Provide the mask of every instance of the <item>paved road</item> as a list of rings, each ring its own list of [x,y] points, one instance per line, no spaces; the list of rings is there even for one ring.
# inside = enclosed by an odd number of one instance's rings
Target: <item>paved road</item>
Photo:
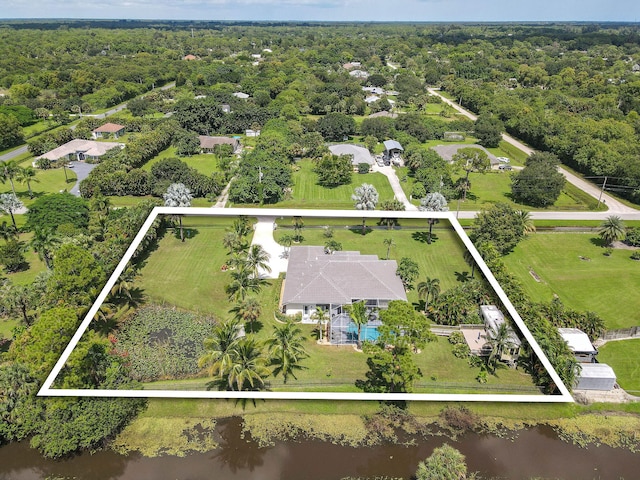
[[[1,156],[0,157],[0,162],[2,162],[10,160],[27,152],[29,150],[28,149],[27,145],[22,145],[16,149]]]
[[[560,167],[559,171],[568,179],[566,180],[596,199],[600,198],[601,193],[601,189],[589,182]],[[624,204],[606,193],[602,193],[602,199],[608,208],[608,211],[605,217],[613,214],[617,215],[639,213],[640,211]],[[463,108],[455,102],[445,97],[437,90],[433,88],[428,88],[429,93],[439,97],[447,104],[451,106],[457,111],[471,120],[475,121],[478,118],[473,113]],[[535,151],[520,141],[509,135],[503,134],[502,136],[503,140],[514,146],[529,155]]]

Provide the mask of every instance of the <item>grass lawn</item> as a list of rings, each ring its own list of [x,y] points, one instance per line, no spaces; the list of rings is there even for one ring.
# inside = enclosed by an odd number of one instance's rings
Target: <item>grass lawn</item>
[[[212,154],[201,154],[188,157],[181,157],[177,155],[175,147],[170,147],[161,152],[155,157],[144,164],[141,168],[146,171],[150,171],[153,165],[163,159],[170,158],[178,158],[189,166],[194,168],[201,173],[208,176],[214,172],[219,171],[218,164],[218,159],[216,155]]]
[[[379,204],[386,200],[391,200],[395,197],[387,178],[379,173],[358,174],[354,173],[350,184],[332,188],[327,188],[317,184],[317,176],[313,171],[313,163],[309,160],[301,160],[298,164],[300,169],[293,174],[293,199],[280,202],[274,207],[291,208],[301,208],[354,209],[354,204],[350,197],[354,192],[355,188],[364,183],[372,184],[377,190],[379,194]]]
[[[29,265],[28,269],[23,271],[5,274],[6,276],[12,283],[26,285],[31,284],[35,279],[38,274],[46,270],[46,265],[30,247],[24,254],[26,261]],[[32,233],[20,235],[20,240],[25,241],[28,245],[29,240],[32,235]]]
[[[34,196],[33,200],[29,198],[27,184],[23,185],[14,180],[15,187],[18,198],[28,207],[38,197],[48,193],[57,193],[64,189],[68,191],[75,185],[77,178],[75,172],[71,169],[66,169],[66,172],[68,181],[65,181],[65,174],[62,168],[56,169],[42,170],[36,169],[36,178],[39,182],[32,181],[31,186]],[[0,193],[12,193],[10,182],[0,184]]]
[[[158,205],[164,205],[163,199],[149,195],[147,196],[110,196],[108,197],[112,206],[117,208],[134,206],[145,200],[154,200],[158,202]],[[191,202],[191,207],[212,207],[213,203],[208,201],[206,198],[194,198]]]
[[[504,258],[507,268],[519,278],[531,299],[535,301],[550,301],[554,294],[558,295],[566,307],[579,310],[589,310],[597,313],[605,320],[607,328],[612,329],[640,325],[640,291],[637,287],[640,283],[640,265],[629,258],[630,250],[615,250],[610,257],[605,257],[596,233],[538,233],[529,236],[517,246],[513,252]],[[528,271],[533,270],[542,280],[538,283]],[[590,260],[581,260],[581,256]]]
[[[634,340],[611,341],[602,346],[599,350],[598,360],[611,366],[614,370],[617,377],[617,381],[623,389],[634,395],[640,395],[640,357],[637,355],[640,350],[640,339],[632,339]]]
[[[16,319],[2,319],[0,322],[0,338],[12,338],[12,331],[16,326],[20,324],[20,321]]]

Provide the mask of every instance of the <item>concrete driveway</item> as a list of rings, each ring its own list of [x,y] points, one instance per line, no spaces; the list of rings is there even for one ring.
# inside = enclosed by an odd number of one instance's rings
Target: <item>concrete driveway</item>
[[[284,247],[276,242],[273,235],[275,224],[275,217],[258,216],[258,220],[254,228],[254,232],[252,245],[256,244],[261,245],[266,252],[270,255],[269,264],[272,272],[260,271],[259,274],[261,278],[278,278],[280,273],[286,272],[288,264],[288,259],[284,257]]]
[[[70,193],[74,195],[79,197],[80,195],[79,185],[82,180],[88,177],[89,173],[98,165],[96,164],[91,164],[77,161],[69,162],[69,168],[73,169],[77,177],[77,181],[75,185],[71,188]]]

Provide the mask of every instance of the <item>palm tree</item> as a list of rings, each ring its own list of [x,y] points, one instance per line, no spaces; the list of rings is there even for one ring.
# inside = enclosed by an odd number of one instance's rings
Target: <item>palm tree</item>
[[[17,232],[17,225],[15,220],[14,213],[23,208],[24,208],[24,204],[19,200],[15,194],[4,193],[6,194],[0,194],[0,210],[10,214],[14,228]]]
[[[14,197],[17,197],[14,184],[14,180],[18,175],[21,169],[19,165],[16,160],[8,160],[10,161],[0,162],[0,182],[4,183],[9,180]]]
[[[391,247],[396,245],[393,239],[394,238],[386,238],[383,240],[383,244],[387,247],[386,259],[388,260],[390,255],[390,251]]]
[[[53,229],[49,228],[35,228],[33,236],[29,244],[38,255],[40,259],[44,261],[47,269],[51,269],[52,250],[60,243],[60,239],[55,235]]]
[[[279,243],[283,245],[284,247],[283,255],[286,257],[288,255],[291,245],[294,241],[294,237],[290,235],[286,234],[280,238]]]
[[[495,371],[505,349],[511,348],[515,345],[511,337],[511,331],[506,323],[501,323],[497,329],[491,328],[488,329],[488,342],[491,347],[491,352],[488,358],[487,363],[491,370]]]
[[[319,333],[319,341],[323,342],[323,324],[328,318],[328,312],[323,308],[319,306],[316,306],[315,312],[311,315],[311,319],[317,320]]]
[[[427,308],[429,303],[430,298],[432,302],[436,300],[440,293],[440,282],[438,278],[432,278],[428,277],[422,282],[418,283],[417,288],[418,298],[425,301],[425,312]]]
[[[254,277],[258,277],[260,270],[270,273],[272,269],[269,265],[270,255],[261,245],[257,244],[251,245],[247,254],[245,264],[251,271]]]
[[[294,241],[297,243],[301,242],[302,240],[301,232],[304,226],[304,220],[299,216],[294,216],[292,220],[292,224],[294,232]]]
[[[465,177],[462,183],[463,196],[462,201],[466,201],[466,196],[469,189],[469,174],[473,171],[479,171],[483,173],[490,168],[490,161],[487,155],[484,151],[477,148],[462,148],[453,156],[452,161],[455,166],[465,172]]]
[[[170,207],[190,207],[193,198],[189,189],[183,183],[174,183],[169,186],[167,190],[163,195],[165,202],[165,206]],[[184,235],[182,223],[182,216],[178,215],[181,242],[184,242]]]
[[[623,239],[626,233],[624,223],[619,216],[608,216],[600,226],[599,233],[606,247],[609,246],[615,241]]]
[[[240,391],[252,391],[263,390],[266,386],[265,382],[271,373],[267,367],[267,360],[264,356],[259,344],[254,338],[245,337],[234,344],[231,350],[231,362],[227,371],[227,390]]]
[[[251,226],[248,217],[244,216],[240,216],[234,220],[231,231],[237,235],[242,238],[247,236],[251,231]]]
[[[9,226],[6,221],[3,221],[0,225],[0,236],[3,240],[8,241],[9,239],[16,238],[18,237],[18,233],[17,229],[12,226]]]
[[[232,231],[233,232],[227,232],[223,238],[222,243],[225,248],[227,248],[229,254],[245,252],[249,246],[244,237],[236,232]]]
[[[237,345],[241,330],[241,324],[237,319],[233,319],[217,325],[213,329],[211,337],[204,340],[204,345],[205,353],[197,359],[199,368],[207,367],[209,375],[215,377],[222,378],[228,370],[232,363],[233,349]]]
[[[471,278],[474,278],[475,269],[476,267],[476,263],[474,258],[472,254],[469,250],[465,250],[463,256],[464,259],[466,263],[472,267],[471,274]]]
[[[361,332],[362,326],[368,324],[368,314],[366,306],[364,300],[361,300],[350,305],[346,307],[349,314],[350,319],[353,321],[357,328],[357,348],[362,349]]]
[[[234,318],[250,326],[251,333],[253,333],[253,325],[259,318],[261,314],[261,306],[258,300],[254,297],[249,297],[240,302],[228,311],[234,314]]]
[[[375,210],[379,197],[378,193],[374,186],[370,184],[364,183],[361,186],[356,188],[354,193],[351,198],[355,203],[355,208],[358,210]],[[366,231],[366,218],[363,216],[362,229],[362,235],[365,235]]]
[[[296,380],[295,371],[305,369],[299,362],[308,357],[303,345],[305,339],[302,335],[302,330],[292,322],[289,321],[284,324],[275,326],[272,336],[266,343],[269,350],[270,360],[270,365],[275,367],[272,373],[274,377],[282,373],[284,383],[286,384],[289,376],[292,376]]]
[[[246,265],[240,265],[237,269],[231,272],[232,282],[225,287],[225,290],[230,300],[239,301],[244,301],[244,300],[249,292],[258,293],[267,282],[263,279],[253,276],[253,272],[246,267]]]
[[[31,182],[39,183],[41,181],[36,178],[36,171],[31,165],[25,168],[21,168],[16,175],[16,179],[22,184],[26,184],[28,188],[29,197],[33,199],[33,193],[31,187]]]
[[[110,207],[111,207],[111,203],[109,198],[103,195],[98,191],[92,198],[90,203],[91,209],[97,212],[100,216],[104,216],[108,215]]]
[[[447,200],[440,192],[434,192],[428,194],[420,200],[419,211],[442,212],[448,211]],[[427,240],[428,245],[432,243],[432,228],[434,224],[438,222],[438,219],[432,218],[428,219],[429,229]]]
[[[536,228],[532,218],[530,212],[523,210],[519,210],[515,212],[522,227],[524,235],[536,232]]]

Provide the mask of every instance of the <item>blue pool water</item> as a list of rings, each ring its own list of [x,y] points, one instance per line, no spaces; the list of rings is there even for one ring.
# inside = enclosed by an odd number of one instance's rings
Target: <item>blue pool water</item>
[[[378,340],[379,333],[376,326],[363,326],[361,330],[361,341],[367,341],[374,342]],[[347,335],[352,335],[354,340],[357,341],[357,334],[358,330],[356,324],[352,322],[348,324]]]

